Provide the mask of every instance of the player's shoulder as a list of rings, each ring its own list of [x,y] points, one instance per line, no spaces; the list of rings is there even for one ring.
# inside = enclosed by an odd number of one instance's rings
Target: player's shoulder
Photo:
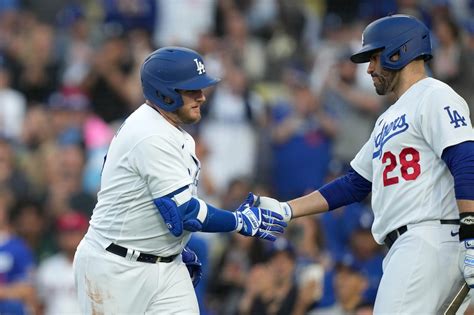
[[[427,98],[435,100],[438,99],[442,100],[448,98],[458,99],[459,100],[463,100],[461,96],[450,86],[444,82],[440,80],[433,78],[429,77],[422,81],[422,85],[424,88],[424,93]]]
[[[428,110],[438,108],[441,110],[447,106],[453,106],[461,108],[467,108],[467,104],[465,100],[451,87],[447,84],[439,80],[432,78],[427,78],[422,81],[420,85],[422,91],[419,98],[420,108],[421,111]]]
[[[143,104],[132,113],[123,124],[122,129],[125,128],[137,130],[141,130],[145,131],[148,130],[152,130],[166,126],[166,120],[161,115],[148,105]]]
[[[118,137],[122,137],[125,141],[127,139],[132,142],[141,142],[146,139],[153,137],[156,141],[176,138],[175,137],[179,134],[175,129],[166,119],[148,105],[144,104],[129,116],[117,133]],[[131,142],[129,145],[133,145]]]

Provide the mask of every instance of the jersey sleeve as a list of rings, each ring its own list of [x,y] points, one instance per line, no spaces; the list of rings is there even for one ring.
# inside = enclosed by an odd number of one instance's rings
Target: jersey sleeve
[[[424,106],[420,107],[420,126],[422,134],[437,156],[441,157],[443,150],[450,146],[467,141],[474,140],[474,133],[470,119],[469,108],[464,100],[452,90],[437,88],[430,93],[424,102]]]
[[[130,164],[140,176],[144,179],[153,198],[159,198],[182,187],[192,183],[192,179],[188,169],[185,163],[182,147],[177,141],[172,138],[167,138],[157,135],[153,135],[141,141],[134,149],[130,158]]]
[[[372,173],[372,157],[374,150],[373,139],[372,141],[372,134],[371,136],[354,158],[350,163],[351,167],[359,174],[367,180],[371,182],[373,181],[372,178],[373,177]]]

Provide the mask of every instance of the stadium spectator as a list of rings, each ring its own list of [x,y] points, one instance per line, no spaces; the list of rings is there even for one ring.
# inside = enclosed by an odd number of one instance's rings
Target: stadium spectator
[[[36,263],[39,263],[46,258],[54,254],[58,249],[54,239],[56,237],[49,231],[54,231],[54,227],[50,225],[51,219],[47,212],[44,210],[41,202],[27,199],[28,200],[17,200],[12,210],[11,217],[11,224],[16,234],[23,239],[29,248],[33,252]]]
[[[17,153],[13,144],[9,139],[0,136],[0,187],[7,187],[13,193],[14,201],[28,198],[31,193],[30,185],[27,177],[18,166],[16,157]]]
[[[352,52],[347,46],[339,55],[333,69],[329,72],[324,85],[321,97],[321,102],[328,110],[337,121],[337,132],[334,138],[334,145],[333,149],[334,159],[341,164],[345,171],[349,166],[349,163],[370,135],[377,116],[381,111],[382,107],[382,99],[373,93],[373,91],[367,92],[360,88],[360,84],[357,80],[357,71],[358,65],[351,62],[349,58]]]
[[[223,245],[224,251],[216,258],[216,262],[213,274],[209,279],[210,307],[216,314],[229,315],[235,314],[243,294],[250,271],[253,266],[264,261],[264,248],[262,242],[255,239],[247,238],[237,235],[231,235],[230,240]],[[227,248],[233,248],[232,251],[224,250]]]
[[[328,173],[329,162],[332,158],[331,139],[335,133],[335,123],[327,114],[305,80],[301,79],[290,86],[291,98],[277,103],[272,108],[271,134],[272,144],[273,162],[271,171],[272,175],[272,186],[275,190],[275,194],[281,199],[287,200],[303,194],[317,187],[323,183]]]
[[[464,98],[470,107],[471,111],[471,117],[473,117],[474,101],[474,91],[471,83],[474,79],[474,63],[473,54],[470,53],[463,39],[462,29],[451,16],[438,16],[434,18],[433,30],[438,43],[433,50],[434,57],[431,63],[434,76],[450,85],[452,88]]]
[[[86,216],[79,212],[67,212],[58,217],[56,227],[59,250],[56,254],[46,259],[39,265],[36,277],[37,286],[40,302],[41,313],[45,315],[68,314],[79,314],[80,310],[74,283],[74,276],[72,264],[75,251],[80,241],[84,235],[88,227],[88,220]]]
[[[257,145],[257,136],[255,130],[258,126],[263,113],[263,105],[259,97],[250,89],[248,79],[245,73],[234,64],[228,64],[225,69],[225,74],[223,80],[215,89],[209,102],[204,106],[206,113],[200,128],[200,138],[208,150],[208,155],[206,159],[207,169],[212,181],[217,189],[217,194],[222,194],[228,186],[231,180],[237,177],[251,177],[255,169]],[[235,163],[231,169],[226,163],[238,155],[240,156],[239,163]],[[248,152],[242,156],[240,152]]]
[[[94,112],[105,121],[109,124],[113,122],[119,125],[132,111],[131,98],[124,86],[126,86],[128,76],[133,66],[129,57],[127,42],[123,36],[114,35],[105,39],[98,50],[94,53],[92,66],[91,70],[82,82],[82,88],[90,97],[92,107]]]
[[[266,281],[248,281],[239,306],[239,315],[268,315],[272,314],[277,315],[291,314],[296,302],[298,290],[294,275],[296,262],[296,253],[294,248],[290,242],[284,238],[280,238],[275,241],[270,248],[268,260],[265,264],[259,264],[253,267],[249,275],[249,279],[266,279]]]
[[[334,267],[334,275],[333,284],[337,303],[329,307],[317,308],[309,312],[310,315],[347,315],[354,314],[357,309],[363,306],[365,307],[368,305],[364,299],[364,293],[368,286],[366,275],[350,254],[348,254],[337,261]]]
[[[34,258],[33,254],[23,240],[16,236],[13,232],[10,223],[11,208],[14,201],[7,188],[2,187],[0,191],[0,235],[2,235],[2,240],[0,244],[0,313],[5,314],[24,315],[29,314],[35,311],[37,306],[36,291],[33,284]]]
[[[183,0],[177,1],[157,0],[157,11],[156,22],[153,36],[155,46],[159,47],[168,46],[185,46],[194,49],[197,45],[199,36],[204,33],[208,33],[214,28],[213,21],[213,14],[215,9],[216,3],[223,2],[216,0]]]
[[[0,134],[17,142],[20,141],[22,127],[26,112],[26,100],[22,93],[12,88],[11,83],[11,70],[7,67],[5,58],[0,55]]]
[[[360,137],[372,123],[374,114],[385,104],[373,101],[373,84],[365,65],[355,67],[344,60],[348,49],[359,48],[362,29],[370,21],[388,14],[405,13],[419,16],[431,29],[434,58],[428,65],[432,76],[448,82],[467,102],[474,121],[474,1],[360,0],[356,1],[226,0],[150,0],[60,1],[0,0],[0,204],[14,205],[10,216],[13,229],[33,253],[33,259],[25,258],[20,261],[29,267],[31,259],[41,262],[58,250],[51,241],[61,234],[53,228],[57,217],[72,208],[89,214],[94,203],[93,196],[98,191],[103,160],[115,131],[123,120],[143,99],[137,74],[144,55],[164,45],[182,45],[197,49],[205,58],[208,73],[225,79],[215,94],[208,95],[207,115],[198,128],[189,131],[196,136],[197,153],[202,163],[200,182],[202,194],[215,204],[237,204],[248,191],[259,188],[265,191],[264,195],[294,195],[316,186],[341,167],[358,147]],[[305,267],[318,264],[325,268],[322,283],[304,282],[297,293],[302,314],[342,304],[343,297],[333,282],[332,260],[338,260],[347,252],[352,255],[367,282],[362,301],[352,312],[372,311],[371,300],[381,272],[380,258],[385,252],[375,245],[360,222],[371,208],[362,203],[294,223],[283,236],[292,243],[297,253],[294,273],[298,282]],[[236,315],[250,270],[265,258],[266,252],[260,242],[214,235],[200,240],[209,261],[202,280],[197,288],[202,314]],[[262,283],[270,278],[261,267]],[[323,295],[316,300],[314,292],[321,289]],[[0,284],[0,296],[7,289]],[[47,276],[44,281],[54,281],[53,276]]]

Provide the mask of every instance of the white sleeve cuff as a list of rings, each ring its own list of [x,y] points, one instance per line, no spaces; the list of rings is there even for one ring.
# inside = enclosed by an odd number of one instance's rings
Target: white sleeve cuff
[[[172,199],[178,207],[179,207],[189,201],[192,197],[191,193],[189,189],[186,189],[181,192],[173,196]]]
[[[205,223],[204,222],[207,216],[208,212],[208,208],[206,203],[200,199],[199,198],[195,198],[198,200],[200,207],[199,206],[199,211],[197,217],[197,218],[201,223]]]

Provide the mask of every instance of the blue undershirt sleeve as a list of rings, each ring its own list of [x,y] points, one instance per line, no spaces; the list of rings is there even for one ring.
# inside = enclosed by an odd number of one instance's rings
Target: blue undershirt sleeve
[[[208,213],[205,220],[204,219],[202,231],[205,232],[227,232],[234,231],[237,226],[237,221],[235,216],[233,212],[217,208],[209,204],[207,204],[208,209]]]
[[[444,160],[454,179],[454,187],[456,199],[474,200],[474,141],[466,141],[444,149],[441,157]]]
[[[329,204],[329,210],[333,210],[345,205],[364,200],[371,191],[372,187],[372,183],[363,177],[351,168],[347,173],[347,174],[336,179],[320,188],[319,191]]]
[[[231,211],[223,210],[208,204],[201,200],[192,196],[187,186],[185,186],[171,193],[159,198],[154,199],[153,201],[171,233],[176,236],[180,236],[184,230],[193,232],[197,231],[210,232],[230,232],[236,230],[237,226],[237,219],[235,214]]]
[[[184,229],[193,231],[198,230],[205,232],[229,232],[235,230],[237,225],[236,217],[233,212],[217,208],[194,197],[192,197],[189,201],[178,207],[179,211],[184,223]],[[194,228],[187,228],[187,226],[193,226],[192,222],[197,220],[199,220],[200,225],[198,229]],[[199,216],[200,211],[207,214],[204,216]]]

